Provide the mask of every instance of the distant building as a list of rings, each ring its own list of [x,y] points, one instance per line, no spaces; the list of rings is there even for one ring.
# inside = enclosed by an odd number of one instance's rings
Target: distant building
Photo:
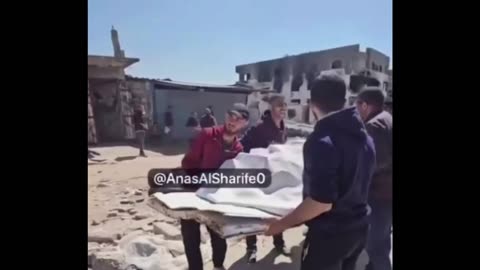
[[[391,73],[387,74],[390,63],[390,58],[386,55],[372,48],[367,48],[365,52],[360,51],[360,45],[347,46],[320,51],[306,53],[254,63],[236,66],[236,72],[239,77],[239,83],[245,84],[253,87],[256,89],[271,89],[286,96],[290,104],[308,105],[309,99],[309,91],[312,82],[319,74],[327,72],[336,72],[340,74],[345,78],[347,85],[350,85],[350,79],[352,75],[356,75],[368,73],[379,80],[382,88],[386,91],[392,88]]]
[[[387,97],[391,100],[393,100],[393,70],[388,70],[387,75],[388,73],[389,79],[389,83],[388,87],[386,91],[387,91]]]

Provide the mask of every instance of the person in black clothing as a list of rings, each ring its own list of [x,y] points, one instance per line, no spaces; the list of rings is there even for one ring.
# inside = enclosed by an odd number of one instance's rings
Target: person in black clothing
[[[172,137],[172,131],[174,123],[172,110],[172,106],[170,104],[167,108],[167,110],[164,114],[164,133],[168,141],[170,141]]]
[[[216,126],[217,124],[216,118],[214,117],[210,108],[206,108],[205,111],[205,113],[200,120],[200,124],[201,128],[206,128]]]
[[[165,125],[166,127],[171,128],[174,124],[172,110],[172,106],[169,105],[167,108],[167,110],[164,115],[164,119]]]
[[[375,145],[376,153],[376,168],[372,180],[369,193],[369,204],[372,210],[370,218],[370,230],[366,249],[369,256],[369,262],[366,269],[371,270],[391,270],[392,266],[389,258],[391,247],[392,207],[392,134],[393,122],[391,114],[383,110],[385,96],[380,88],[371,87],[367,87],[360,92],[356,102],[357,108],[366,126],[367,132],[372,138]]]
[[[143,106],[142,105],[137,107],[134,111],[133,117],[133,121],[137,139],[139,146],[140,151],[138,156],[147,157],[145,153],[144,152],[144,148],[145,136],[147,128],[147,125],[145,117],[145,111]]]
[[[283,120],[285,119],[287,111],[287,105],[284,96],[280,95],[275,95],[270,98],[269,102],[272,109],[267,111],[270,113],[264,113],[261,123],[256,126],[249,129],[245,135],[240,141],[244,148],[244,152],[248,152],[254,148],[267,148],[271,143],[280,144],[284,144],[287,138],[285,125]],[[249,263],[256,263],[256,258],[257,247],[256,245],[257,239],[256,235],[246,236],[247,248],[247,252],[246,256]],[[273,236],[274,245],[276,251],[282,254],[288,255],[290,252],[285,246],[282,233]]]
[[[197,127],[199,124],[198,117],[196,112],[192,112],[188,119],[187,120],[186,127]]]
[[[196,137],[200,131],[200,128],[197,113],[193,111],[187,121],[186,126],[187,128],[191,129],[191,134],[189,139],[190,145],[191,145]]]
[[[368,231],[368,192],[375,164],[375,151],[372,139],[368,135],[358,112],[355,107],[344,108],[346,101],[346,86],[344,80],[337,75],[324,75],[313,82],[311,93],[311,107],[317,122],[312,133],[308,137],[303,148],[304,163],[303,182],[303,188],[304,200],[300,205],[284,218],[272,222],[265,235],[275,235],[291,227],[306,223],[308,230],[302,251],[301,270],[354,270],[359,256],[366,244]]]

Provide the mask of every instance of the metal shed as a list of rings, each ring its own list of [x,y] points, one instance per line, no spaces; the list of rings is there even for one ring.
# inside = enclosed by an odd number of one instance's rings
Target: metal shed
[[[220,125],[224,122],[225,112],[235,103],[240,103],[247,104],[247,99],[250,94],[254,92],[271,92],[268,90],[261,90],[239,85],[219,85],[203,84],[165,80],[148,80],[151,81],[153,106],[153,121],[157,126],[159,130],[163,130],[164,124],[164,113],[171,104],[174,121],[173,132],[173,137],[177,139],[187,139],[191,131],[186,126],[186,122],[191,113],[195,111],[200,118],[204,113],[204,109],[208,106],[212,106],[214,115]]]

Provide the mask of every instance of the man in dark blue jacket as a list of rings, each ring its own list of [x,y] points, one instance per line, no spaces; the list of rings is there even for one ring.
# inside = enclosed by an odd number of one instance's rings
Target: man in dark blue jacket
[[[268,114],[264,114],[262,118],[262,122],[248,130],[244,137],[241,140],[241,144],[243,145],[244,151],[248,153],[252,148],[265,148],[272,144],[284,144],[287,138],[286,129],[284,122],[287,112],[287,106],[284,96],[277,94],[270,97],[268,101],[270,105],[270,109]],[[256,247],[257,237],[254,235],[246,237],[247,249],[247,254],[246,256],[249,263],[256,263],[256,257],[257,245]],[[285,246],[282,233],[272,236],[276,252],[287,255],[291,252]]]
[[[354,270],[358,258],[366,243],[368,231],[368,220],[369,208],[367,203],[369,187],[375,164],[375,152],[372,140],[367,134],[363,123],[355,107],[344,109],[346,98],[346,86],[344,81],[341,77],[334,75],[325,75],[315,81],[311,90],[311,104],[313,113],[317,120],[314,130],[305,143],[303,151],[304,159],[304,200],[298,207],[285,217],[272,223],[267,231],[266,235],[278,234],[288,228],[306,223],[308,230],[303,248],[301,266],[301,270]]]

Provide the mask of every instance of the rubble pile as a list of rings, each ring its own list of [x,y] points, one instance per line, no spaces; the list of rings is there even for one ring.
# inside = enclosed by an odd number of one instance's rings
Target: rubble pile
[[[145,204],[146,191],[140,190],[127,190],[115,195],[117,206],[111,208],[104,220],[94,220],[89,224],[88,241],[88,268],[94,270],[148,270],[187,269],[187,263],[178,221],[157,213]],[[208,261],[211,257],[211,248],[206,239],[209,239],[207,230],[202,227],[201,232],[202,243],[201,247],[203,257]]]

